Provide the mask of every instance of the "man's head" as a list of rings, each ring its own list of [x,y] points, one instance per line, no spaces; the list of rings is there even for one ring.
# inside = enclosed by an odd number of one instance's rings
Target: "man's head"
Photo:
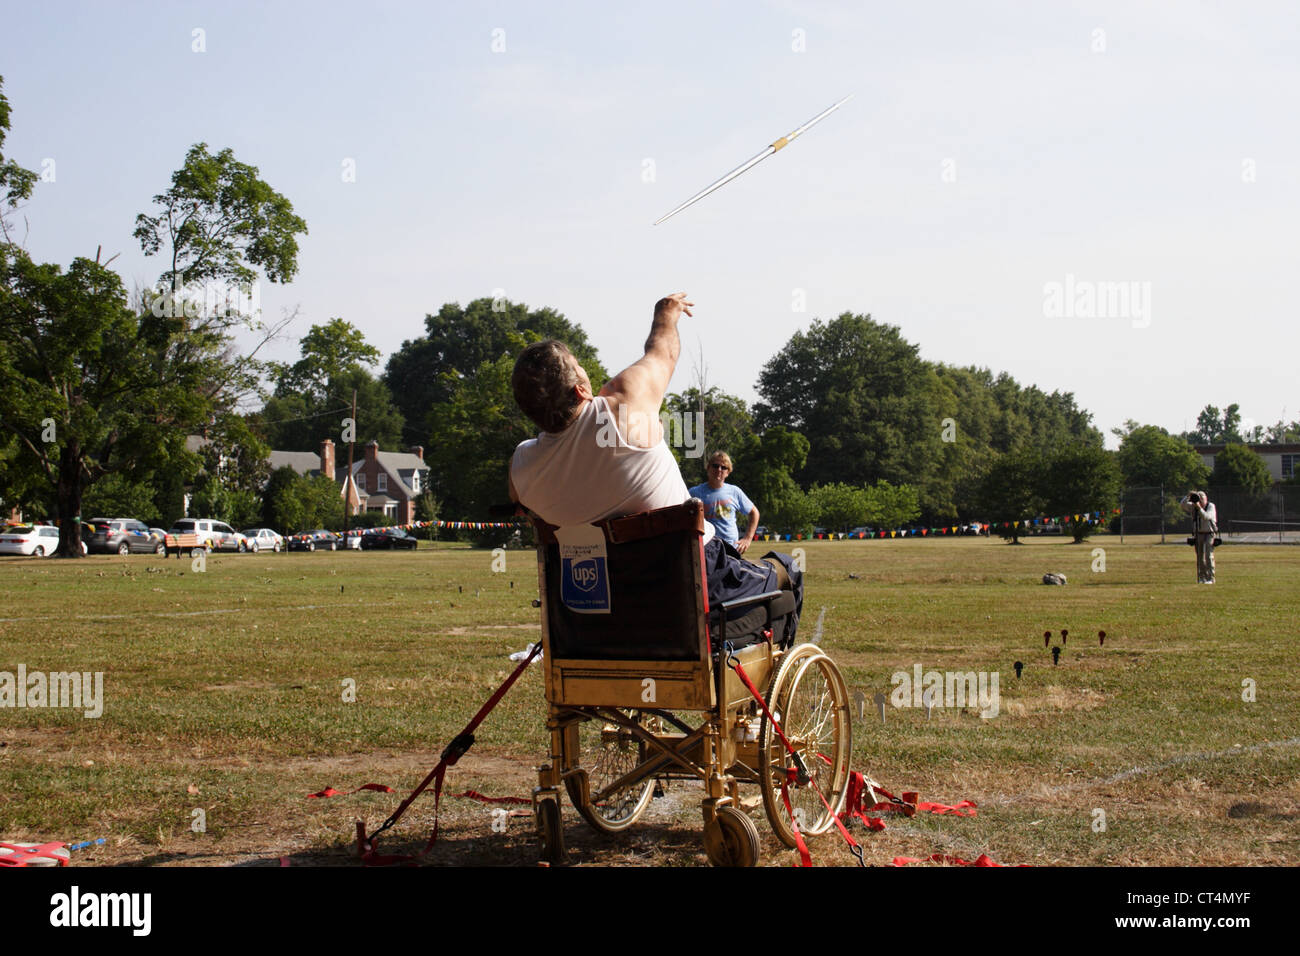
[[[728,453],[721,451],[711,454],[706,467],[706,474],[709,485],[715,489],[720,488],[732,470],[732,461]]]
[[[512,388],[516,402],[532,421],[546,432],[561,432],[569,424],[582,402],[592,397],[590,380],[577,359],[561,341],[546,340],[529,345],[518,357],[512,375]]]

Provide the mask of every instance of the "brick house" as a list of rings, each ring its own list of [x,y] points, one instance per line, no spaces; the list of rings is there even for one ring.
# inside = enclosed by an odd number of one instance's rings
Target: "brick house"
[[[306,478],[322,474],[331,475],[337,483],[351,514],[356,515],[363,511],[381,511],[397,524],[411,524],[415,519],[415,499],[428,488],[429,470],[423,459],[423,446],[415,446],[408,452],[380,452],[377,442],[372,441],[365,446],[362,457],[354,462],[349,475],[347,463],[337,463],[334,443],[327,437],[321,442],[320,453],[272,451],[269,459],[272,470],[288,465]]]

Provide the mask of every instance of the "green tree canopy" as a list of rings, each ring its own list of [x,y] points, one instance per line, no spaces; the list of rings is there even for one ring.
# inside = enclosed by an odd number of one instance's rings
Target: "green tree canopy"
[[[366,368],[377,364],[380,354],[353,325],[338,317],[325,324],[313,326],[301,341],[301,358],[295,363],[274,365],[275,391],[264,406],[257,420],[271,448],[288,451],[316,451],[326,436],[341,444],[350,436],[363,445],[374,439],[384,451],[403,448],[404,420],[386,384]],[[357,415],[351,432],[346,428],[356,391]]]
[[[134,234],[147,256],[162,252],[170,257],[169,267],[161,278],[166,286],[218,279],[250,284],[256,277],[256,268],[262,269],[271,282],[289,282],[297,272],[297,234],[307,232],[306,222],[295,214],[290,202],[261,179],[257,168],[237,161],[229,147],[213,156],[204,142],[190,148],[182,167],[172,174],[172,187],[153,198],[160,210],[154,215],[139,214]]]
[[[1032,448],[1001,455],[991,466],[983,478],[977,491],[976,498],[982,511],[1000,535],[1016,544],[1025,531],[1024,520],[1042,513],[1044,503],[1042,496],[1044,461],[1042,456]]]
[[[1114,432],[1122,440],[1116,457],[1123,484],[1127,486],[1157,487],[1164,486],[1167,492],[1183,491],[1206,484],[1210,472],[1198,454],[1184,438],[1170,435],[1165,429],[1151,425],[1140,425],[1130,420],[1123,429],[1118,429]]]
[[[1054,450],[1045,461],[1041,476],[1041,495],[1044,509],[1048,515],[1073,515],[1081,512],[1089,514],[1096,511],[1108,514],[1118,502],[1120,487],[1120,471],[1113,454],[1085,443],[1073,443]],[[1089,535],[1092,527],[1088,521],[1072,521],[1070,526],[1074,541],[1080,542]]]
[[[34,186],[38,178],[35,172],[24,168],[12,160],[6,160],[2,150],[7,133],[10,128],[10,106],[3,90],[3,77],[0,75],[0,237],[7,241],[8,235],[6,220],[7,214],[16,208],[21,200],[30,198]]]
[[[1268,490],[1272,484],[1272,479],[1267,466],[1262,458],[1255,452],[1243,444],[1229,444],[1215,456],[1215,465],[1209,480],[1211,485],[1218,487],[1239,487],[1253,493],[1261,493]]]
[[[429,417],[434,406],[452,400],[459,381],[475,374],[485,362],[491,364],[506,355],[513,361],[522,347],[530,342],[553,338],[564,342],[583,366],[597,391],[609,377],[582,328],[569,322],[563,315],[550,308],[530,310],[527,305],[481,297],[463,308],[457,303],[444,304],[437,314],[425,315],[425,335],[405,342],[389,359],[384,378],[405,421],[406,443],[421,444],[438,425]]]

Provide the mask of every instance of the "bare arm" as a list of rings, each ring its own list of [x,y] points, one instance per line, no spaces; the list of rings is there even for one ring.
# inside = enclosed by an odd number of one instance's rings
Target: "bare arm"
[[[680,353],[680,343],[677,327],[681,314],[691,316],[692,303],[686,300],[686,293],[679,293],[659,300],[656,305],[651,330],[646,342],[644,355],[636,362],[609,380],[600,391],[621,424],[627,423],[626,441],[635,446],[649,448],[659,443],[663,432],[657,416]]]
[[[736,549],[739,553],[743,554],[752,543],[759,523],[760,512],[755,506],[749,513],[749,523],[745,535],[737,542]]]

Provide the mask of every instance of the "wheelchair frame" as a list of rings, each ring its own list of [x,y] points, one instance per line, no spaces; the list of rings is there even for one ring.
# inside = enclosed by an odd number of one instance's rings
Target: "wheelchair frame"
[[[755,865],[759,856],[759,831],[741,804],[740,784],[757,784],[774,834],[789,847],[797,846],[796,827],[805,838],[831,829],[846,797],[851,751],[851,718],[847,691],[835,662],[813,643],[784,648],[772,631],[794,607],[789,593],[776,591],[709,609],[703,561],[703,503],[692,499],[683,505],[597,523],[605,533],[611,577],[627,570],[619,562],[620,547],[652,539],[679,553],[681,570],[663,599],[685,608],[670,640],[678,651],[651,659],[627,659],[628,649],[612,655],[557,646],[586,624],[564,608],[554,590],[559,572],[554,528],[535,519],[550,752],[532,798],[543,860],[560,863],[565,857],[560,791],[565,791],[582,818],[599,832],[616,833],[628,828],[643,814],[664,780],[697,779],[703,782],[704,850],[713,865]],[[729,636],[727,624],[742,613],[747,625],[762,618],[761,638],[735,650],[725,639],[711,643],[710,633]],[[735,669],[737,664],[764,693],[764,700],[793,748],[793,755]],[[599,626],[637,629],[641,622],[619,618],[618,601]],[[677,712],[702,714],[703,722],[692,728]]]

